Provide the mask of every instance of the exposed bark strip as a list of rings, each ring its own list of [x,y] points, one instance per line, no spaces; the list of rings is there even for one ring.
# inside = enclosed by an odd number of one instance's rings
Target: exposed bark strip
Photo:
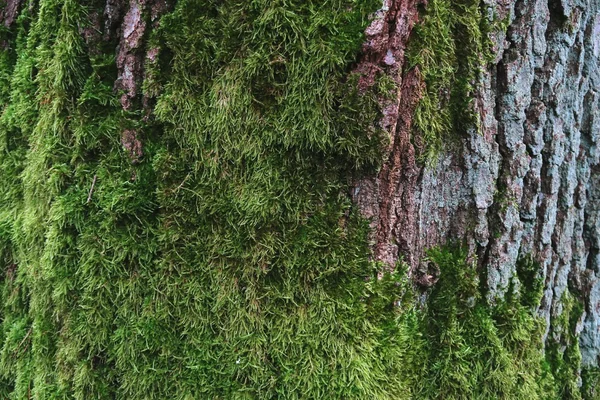
[[[139,95],[140,85],[144,75],[144,60],[147,58],[151,60],[155,57],[156,49],[146,49],[146,32],[149,25],[156,29],[159,18],[169,10],[169,4],[164,0],[130,0],[128,9],[123,19],[119,46],[117,56],[118,78],[114,88],[125,91],[121,98],[121,103],[124,109],[130,109],[135,98]]]
[[[147,48],[146,43],[148,28],[156,28],[160,17],[170,9],[170,4],[165,0],[130,0],[122,22],[120,38],[116,61],[118,70],[118,75],[114,89],[124,91],[120,99],[122,107],[126,110],[132,110],[136,108],[135,104],[140,95],[140,87],[144,77],[144,66],[146,61],[153,62],[156,57],[157,49],[153,48]],[[139,131],[132,129],[124,131],[122,135],[122,143],[129,153],[133,162],[138,162],[144,153]],[[105,15],[107,15],[106,27],[114,25],[124,7],[108,0]]]
[[[146,28],[146,22],[142,15],[145,3],[144,1],[132,0],[129,3],[129,8],[123,20],[122,33],[117,56],[118,78],[114,88],[125,91],[121,97],[121,103],[124,109],[129,110],[132,106],[132,101],[138,94],[139,85],[143,75],[143,41]]]
[[[15,22],[23,3],[23,0],[5,0],[5,4],[2,5],[3,9],[0,9],[0,21],[6,28],[10,28]]]
[[[415,281],[428,287],[432,278],[427,263],[422,262],[424,249],[442,243],[450,236],[464,236],[467,214],[458,198],[468,190],[463,181],[463,169],[454,155],[446,154],[435,168],[427,168],[417,161],[415,145],[423,141],[412,128],[413,117],[424,87],[419,70],[407,70],[405,52],[412,30],[419,19],[418,6],[427,4],[423,1],[387,2],[366,32],[368,40],[363,49],[363,56],[356,70],[362,74],[361,85],[366,86],[373,85],[377,72],[384,72],[396,81],[398,89],[393,101],[383,101],[382,107],[384,114],[380,125],[391,135],[391,143],[386,155],[386,161],[377,176],[360,180],[355,185],[353,197],[365,217],[370,218],[373,231],[374,253],[375,259],[384,263],[388,268],[393,269],[400,258],[409,264]],[[451,221],[460,221],[453,225]]]
[[[15,23],[23,4],[23,0],[5,0],[0,9],[0,24],[3,24],[5,28],[11,28]],[[10,47],[10,41],[5,38],[0,41],[0,51],[7,51]]]
[[[411,246],[414,235],[411,222],[416,216],[414,209],[414,185],[420,172],[415,159],[415,151],[411,141],[412,119],[423,89],[419,70],[405,71],[405,50],[412,30],[418,19],[418,6],[422,1],[400,1],[388,0],[377,14],[375,19],[366,31],[367,41],[363,48],[363,56],[355,71],[361,74],[360,84],[362,88],[373,86],[378,73],[384,72],[396,82],[397,91],[391,100],[382,100],[382,107],[384,114],[381,126],[391,137],[390,146],[387,150],[387,160],[377,177],[364,179],[356,183],[353,195],[363,214],[372,220],[372,226],[375,236],[375,257],[393,269],[399,255],[399,247],[405,252]]]
[[[417,232],[411,229],[417,216],[416,209],[415,188],[421,169],[417,164],[415,156],[415,149],[411,141],[411,132],[413,115],[423,90],[423,86],[418,68],[407,73],[403,80],[400,95],[402,102],[399,112],[395,135],[389,159],[384,165],[378,177],[378,181],[380,201],[380,219],[377,228],[377,246],[374,253],[377,259],[390,263],[390,252],[405,254],[409,255],[408,262],[412,264],[410,253]]]

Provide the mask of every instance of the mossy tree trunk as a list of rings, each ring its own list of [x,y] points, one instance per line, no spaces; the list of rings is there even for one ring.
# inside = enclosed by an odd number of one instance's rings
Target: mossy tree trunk
[[[600,4],[597,0],[388,0],[35,0],[0,0],[0,248],[1,271],[0,398],[15,399],[493,399],[599,398],[600,312],[600,190],[599,110]]]

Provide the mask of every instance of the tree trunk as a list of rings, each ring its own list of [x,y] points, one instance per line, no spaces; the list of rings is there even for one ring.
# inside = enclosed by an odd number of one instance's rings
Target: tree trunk
[[[600,3],[595,0],[383,0],[183,0],[6,0],[0,13],[0,257],[2,261],[0,398],[155,399],[450,399],[600,398],[600,125]]]

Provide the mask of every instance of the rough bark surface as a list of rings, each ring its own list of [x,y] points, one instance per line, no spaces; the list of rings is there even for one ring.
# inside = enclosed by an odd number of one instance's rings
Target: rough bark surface
[[[408,35],[402,35],[386,51],[394,56],[381,58],[382,50],[371,45],[374,32],[386,32],[380,19],[375,20],[367,32],[370,41],[365,47],[364,62],[370,65],[375,54],[381,64],[393,59],[393,71],[401,71],[404,78],[395,108],[390,106],[382,124],[392,135],[393,140],[388,159],[377,176],[357,183],[353,197],[376,230],[375,257],[392,267],[401,256],[409,263],[417,280],[427,278],[427,266],[422,264],[424,249],[447,242],[465,239],[487,278],[488,298],[491,303],[505,295],[519,259],[528,256],[539,262],[546,287],[539,312],[551,327],[551,319],[561,314],[563,293],[568,289],[579,294],[586,308],[580,323],[580,344],[584,366],[597,365],[600,348],[600,193],[598,88],[600,83],[598,67],[600,51],[600,3],[594,0],[540,0],[488,1],[484,3],[492,19],[508,22],[508,30],[496,31],[494,37],[495,64],[483,73],[477,105],[482,121],[482,133],[474,129],[463,134],[461,152],[448,151],[432,166],[418,166],[411,141],[411,114],[420,89],[414,82],[415,73],[405,67],[402,53],[394,50],[404,48]],[[387,15],[397,21],[395,26],[410,31],[415,18],[414,3],[404,2],[403,16],[390,14],[399,6],[391,5]],[[398,123],[388,122],[397,116]]]
[[[418,19],[418,5],[423,2],[417,1],[406,2],[387,0],[366,31],[367,41],[363,47],[363,55],[356,69],[361,75],[360,87],[369,87],[375,84],[375,74],[383,70],[393,79],[398,88],[391,100],[385,100],[382,106],[384,115],[380,125],[391,137],[390,145],[385,154],[388,159],[377,176],[372,179],[367,178],[357,183],[353,192],[354,199],[359,205],[364,215],[372,221],[371,226],[376,244],[374,250],[375,258],[393,267],[400,253],[405,255],[411,263],[413,259],[411,248],[416,233],[414,229],[416,183],[420,170],[415,161],[415,150],[411,142],[412,118],[423,88],[418,69],[413,69],[403,74],[405,67],[405,52],[411,32]],[[397,226],[402,226],[407,229],[398,230]]]
[[[4,25],[4,26],[8,28],[12,26],[16,19],[22,5],[22,0],[6,0],[6,4],[3,4],[3,8],[0,11],[0,20]]]

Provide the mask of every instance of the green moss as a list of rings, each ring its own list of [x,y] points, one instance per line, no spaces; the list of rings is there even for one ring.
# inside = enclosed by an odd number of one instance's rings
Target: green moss
[[[491,46],[488,34],[491,28],[481,8],[481,2],[477,0],[430,0],[421,16],[423,20],[415,29],[408,51],[409,65],[413,68],[418,68],[426,85],[426,89],[415,112],[413,128],[421,134],[425,145],[421,155],[423,160],[434,161],[442,150],[470,129],[479,129],[479,119],[473,100],[481,72],[491,57]]]
[[[15,51],[0,62],[0,93],[4,94],[0,122],[0,258],[3,262],[0,397],[16,399],[265,399],[540,398],[558,388],[541,355],[541,324],[532,314],[540,289],[529,280],[534,267],[522,268],[520,294],[491,310],[482,301],[476,267],[461,249],[433,249],[428,257],[443,273],[422,309],[402,267],[377,279],[381,267],[370,260],[368,223],[361,218],[346,195],[351,177],[377,167],[384,138],[374,122],[379,118],[376,98],[389,92],[391,82],[380,76],[375,91],[360,95],[350,69],[361,44],[369,13],[381,5],[379,1],[238,0],[234,1],[181,0],[147,40],[160,51],[144,85],[145,94],[156,100],[156,112],[123,111],[112,86],[116,77],[112,44],[101,45],[92,55],[80,32],[93,12],[103,13],[103,1],[41,0],[25,8],[10,36]],[[143,144],[144,157],[134,164],[120,142],[123,130],[135,130]],[[471,29],[465,19],[457,30]]]
[[[385,325],[394,319],[393,294],[380,295],[396,286],[379,284],[368,256],[367,225],[355,213],[344,193],[348,174],[376,163],[380,144],[379,132],[367,130],[377,118],[374,98],[359,96],[345,75],[360,46],[368,13],[376,8],[375,2],[238,2],[182,1],[150,41],[161,47],[160,56],[172,55],[172,63],[157,63],[145,86],[147,94],[159,98],[154,117],[149,119],[122,111],[111,88],[115,78],[114,56],[89,54],[78,30],[89,22],[81,4],[72,1],[42,0],[22,47],[11,77],[11,99],[3,115],[2,135],[15,145],[3,148],[2,194],[8,205],[2,227],[3,259],[15,265],[15,277],[5,281],[2,368],[11,398],[66,398],[388,398],[395,385]],[[133,166],[119,140],[123,129],[136,129],[144,145],[144,158]]]
[[[521,300],[524,305],[534,309],[538,307],[543,297],[544,285],[540,264],[534,261],[531,256],[524,256],[517,261],[516,271],[519,282],[522,286],[521,291]]]
[[[576,326],[583,311],[583,304],[567,291],[561,297],[562,312],[559,317],[552,320],[549,343],[547,347],[546,357],[558,384],[558,394],[561,399],[582,399],[582,391],[580,387],[581,356],[579,348],[578,338],[575,333]]]
[[[597,368],[584,368],[582,371],[582,386],[583,398],[586,400],[596,400],[600,399],[600,369],[596,367]]]
[[[527,303],[527,296],[520,292],[492,308],[487,305],[479,290],[478,276],[475,261],[468,261],[467,255],[462,249],[432,249],[428,258],[439,266],[441,273],[440,279],[431,292],[423,317],[422,330],[428,344],[426,371],[421,381],[426,382],[421,390],[421,398],[486,399],[495,398],[520,399],[553,398],[554,385],[552,375],[544,371],[541,337],[543,325],[534,315]]]

